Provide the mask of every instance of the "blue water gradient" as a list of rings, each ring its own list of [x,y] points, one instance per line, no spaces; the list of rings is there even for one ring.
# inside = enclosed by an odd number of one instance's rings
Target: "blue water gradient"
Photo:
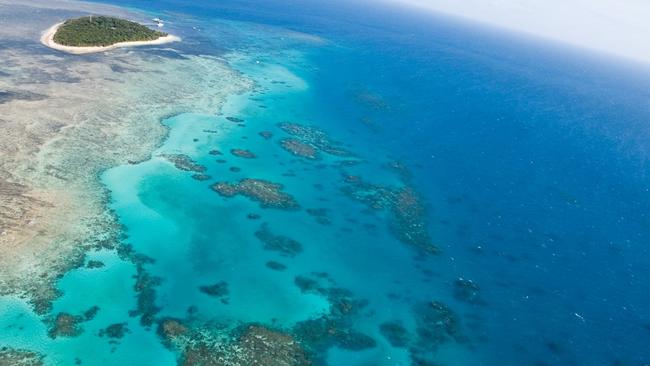
[[[188,41],[178,46],[182,52],[217,54],[257,85],[250,93],[231,97],[218,115],[182,114],[163,121],[170,129],[169,137],[148,162],[111,168],[100,177],[111,193],[111,206],[124,226],[125,244],[154,260],[144,265],[148,273],[162,280],[155,288],[156,317],[191,318],[228,327],[253,322],[289,331],[298,323],[327,313],[331,305],[325,296],[299,290],[295,278],[325,272],[334,286],[346,289],[366,304],[351,326],[376,342],[363,351],[329,347],[319,361],[332,365],[419,365],[410,349],[392,345],[379,326],[388,321],[401,323],[414,340],[417,334],[416,306],[436,301],[447,304],[457,316],[462,337],[437,344],[433,339],[424,356],[435,365],[643,365],[650,363],[650,283],[648,163],[650,77],[646,68],[629,62],[440,17],[366,3],[250,1],[117,1],[111,3],[147,10],[163,18]],[[88,255],[107,264],[102,269],[75,269],[58,284],[64,295],[55,302],[53,312],[81,313],[97,304],[101,309],[79,337],[52,342],[39,318],[18,301],[0,312],[1,344],[44,352],[49,365],[72,364],[78,357],[84,364],[175,364],[177,356],[163,346],[154,330],[131,313],[137,306],[134,265],[107,251]],[[386,212],[374,212],[343,194],[344,173],[390,187],[411,185],[426,203],[426,227],[442,253],[427,256],[394,238]],[[286,121],[317,126],[354,153],[358,165],[340,169],[340,158],[324,154],[321,161],[312,162],[289,155],[277,141],[286,135],[276,124]],[[298,211],[265,209],[245,197],[223,198],[208,187],[216,181],[235,181],[247,177],[279,182],[304,208]],[[303,251],[290,258],[265,249],[255,234],[264,223],[274,233],[301,242]],[[206,168],[210,179],[202,182],[173,166],[163,154],[185,154]],[[116,344],[96,335],[102,328],[117,322],[127,322],[130,332]],[[478,301],[465,301],[456,294],[458,278],[478,284]],[[223,281],[229,285],[226,302],[206,295],[199,288]],[[239,159],[228,152],[235,148],[252,150],[256,159]],[[326,226],[305,209],[326,208]],[[408,178],[386,166],[397,160],[409,170]],[[269,269],[268,260],[287,265],[283,272]],[[267,141],[257,133],[270,130],[275,137]],[[244,127],[225,118],[242,118]],[[223,156],[209,154],[217,148]]]

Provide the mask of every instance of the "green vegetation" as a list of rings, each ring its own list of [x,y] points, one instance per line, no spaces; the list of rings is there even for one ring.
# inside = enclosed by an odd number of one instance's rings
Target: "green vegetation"
[[[154,40],[167,35],[166,33],[156,31],[137,23],[112,17],[102,16],[89,16],[80,18],[68,20],[59,27],[53,38],[56,43],[67,46],[83,47],[98,46],[109,46],[119,42],[142,41],[147,41]]]

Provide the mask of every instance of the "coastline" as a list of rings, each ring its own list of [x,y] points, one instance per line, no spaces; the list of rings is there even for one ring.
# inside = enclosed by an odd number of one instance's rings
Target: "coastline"
[[[59,27],[65,22],[60,22],[47,29],[42,35],[40,39],[42,44],[50,48],[64,52],[77,55],[104,52],[118,48],[143,46],[152,45],[158,45],[181,41],[181,38],[177,36],[171,35],[160,37],[157,40],[145,41],[119,42],[109,46],[99,46],[83,47],[67,46],[59,44],[54,41],[54,37]]]

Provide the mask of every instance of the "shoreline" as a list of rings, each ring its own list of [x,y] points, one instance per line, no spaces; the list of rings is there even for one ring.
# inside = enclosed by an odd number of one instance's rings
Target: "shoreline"
[[[181,41],[180,37],[172,35],[163,36],[155,40],[147,41],[141,41],[121,42],[108,46],[93,46],[85,47],[67,46],[59,44],[54,41],[54,37],[59,27],[65,22],[61,22],[56,24],[44,31],[40,39],[41,43],[46,46],[53,49],[71,54],[79,55],[84,54],[98,53],[125,47],[132,47],[152,45],[158,45]]]

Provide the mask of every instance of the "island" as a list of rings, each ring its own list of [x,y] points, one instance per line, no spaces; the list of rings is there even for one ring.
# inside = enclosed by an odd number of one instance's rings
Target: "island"
[[[141,24],[132,21],[106,16],[94,16],[90,15],[55,24],[42,35],[41,42],[48,47],[73,54],[81,54],[101,52],[121,47],[162,44],[171,42],[180,41],[180,38],[166,33],[151,29]]]

